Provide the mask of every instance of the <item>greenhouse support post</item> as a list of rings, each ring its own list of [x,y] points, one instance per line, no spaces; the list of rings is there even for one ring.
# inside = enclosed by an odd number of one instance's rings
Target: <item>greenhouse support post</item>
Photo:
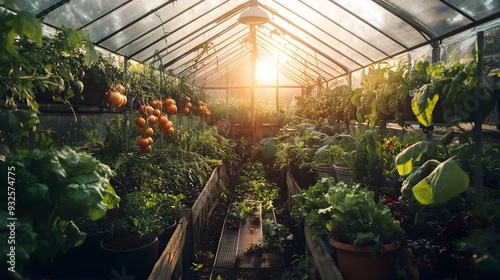
[[[280,115],[279,108],[279,69],[278,71],[279,63],[279,59],[277,59],[276,68],[276,119],[279,126]]]
[[[251,65],[251,116],[252,138],[252,144],[256,142],[255,131],[255,88],[256,84],[255,77],[257,52],[256,31],[255,27],[254,25],[250,25],[250,35],[252,42]]]
[[[229,88],[228,90],[229,85],[228,68],[226,65],[226,83],[225,96],[226,100],[225,101],[225,115],[226,121],[229,121]]]
[[[130,110],[125,111],[123,115],[123,136],[124,150],[127,150],[128,148],[128,142],[129,122],[129,113],[131,109],[132,108],[127,108]],[[124,76],[128,75],[128,58],[126,55],[124,58]],[[129,103],[132,104],[132,102]]]
[[[475,182],[474,182],[476,190],[476,202],[474,205],[476,213],[481,216],[484,214],[483,204],[484,200],[483,195],[483,183],[482,160],[482,127],[481,114],[475,114],[476,118],[474,122],[473,133],[475,140],[475,156],[474,160],[475,172]],[[483,67],[484,69],[484,31],[478,31],[477,36],[476,44],[477,78],[478,84],[484,83]],[[478,92],[479,88],[477,85],[476,90],[476,96],[480,96]],[[477,109],[481,111],[481,108]]]

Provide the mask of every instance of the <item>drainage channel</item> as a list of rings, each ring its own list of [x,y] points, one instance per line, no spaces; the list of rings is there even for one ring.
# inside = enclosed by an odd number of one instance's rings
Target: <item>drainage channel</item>
[[[262,225],[263,218],[276,220],[275,215],[262,212],[262,205],[259,204],[256,210],[252,215],[248,215],[245,220],[241,221],[239,227],[232,227],[228,221],[229,215],[226,215],[210,279],[215,280],[219,277],[225,280],[228,279],[281,279],[285,273],[285,267],[283,257],[278,248],[250,251],[249,249],[263,242],[267,234],[267,230]]]

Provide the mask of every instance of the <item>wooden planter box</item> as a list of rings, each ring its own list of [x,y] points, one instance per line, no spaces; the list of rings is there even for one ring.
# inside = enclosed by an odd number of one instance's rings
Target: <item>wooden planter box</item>
[[[191,208],[187,208],[183,209],[182,217],[179,221],[176,229],[165,249],[156,263],[148,279],[148,280],[161,279],[183,279],[182,275],[188,271],[189,265],[193,262],[194,254],[199,246],[201,231],[206,224],[219,201],[222,185],[229,184],[230,175],[234,167],[231,162],[224,162],[214,169],[204,188]]]
[[[303,239],[305,239],[306,247],[307,252],[312,256],[311,271],[317,271],[323,280],[343,280],[342,276],[336,265],[325,244],[322,239],[313,240],[310,230],[306,227],[303,228],[304,235]],[[301,192],[302,191],[297,182],[293,178],[289,171],[286,176],[287,192],[287,205],[290,212],[294,206],[294,202],[292,196]],[[299,236],[297,240],[302,240]],[[314,280],[314,273],[313,278]]]

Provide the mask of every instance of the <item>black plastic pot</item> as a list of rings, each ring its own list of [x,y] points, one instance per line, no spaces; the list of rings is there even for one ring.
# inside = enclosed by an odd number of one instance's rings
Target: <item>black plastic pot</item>
[[[159,258],[165,249],[171,238],[175,230],[177,225],[177,221],[173,220],[175,221],[169,227],[165,228],[162,234],[158,236],[159,241],[158,248],[158,258]]]
[[[127,279],[134,277],[135,280],[143,280],[147,279],[153,268],[156,262],[158,254],[158,245],[159,241],[157,236],[152,236],[146,237],[151,240],[145,244],[133,249],[110,249],[107,244],[110,238],[115,238],[117,237],[110,237],[103,239],[100,243],[101,248],[104,250],[103,254],[108,261],[108,268],[106,274],[110,279],[120,277],[128,277]]]

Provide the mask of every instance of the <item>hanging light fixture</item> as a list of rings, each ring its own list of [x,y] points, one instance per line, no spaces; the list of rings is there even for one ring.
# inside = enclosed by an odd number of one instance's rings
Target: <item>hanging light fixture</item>
[[[267,13],[258,7],[258,1],[256,0],[250,0],[250,7],[246,10],[242,12],[238,19],[238,22],[249,25],[260,25],[265,23],[269,21],[269,17]]]

